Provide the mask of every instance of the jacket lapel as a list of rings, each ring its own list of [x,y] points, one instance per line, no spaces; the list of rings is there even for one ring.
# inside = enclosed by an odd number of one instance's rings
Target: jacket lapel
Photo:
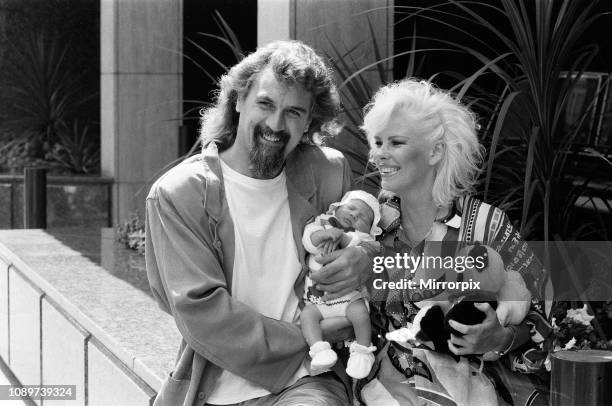
[[[208,175],[204,177],[206,182],[205,191],[203,202],[204,208],[207,214],[210,232],[213,239],[213,245],[226,276],[229,291],[231,291],[233,272],[233,260],[235,251],[234,238],[234,226],[229,211],[225,197],[222,172],[219,160],[217,145],[212,141],[202,152],[203,158],[204,170],[208,172]]]
[[[305,225],[317,215],[319,214],[317,209],[313,204],[316,191],[315,179],[311,163],[299,158],[304,155],[299,153],[299,151],[295,151],[287,158],[286,169],[288,198],[290,211],[294,241],[302,268],[301,272],[294,285],[294,292],[299,299],[300,307],[304,306],[302,298],[304,287],[304,278],[308,271],[305,260],[306,253],[302,243],[302,236]],[[296,150],[300,149],[299,145]]]
[[[288,198],[291,218],[293,235],[300,261],[304,265],[305,251],[301,242],[304,228],[308,221],[318,214],[319,214],[312,203],[316,190],[314,175],[312,168],[309,162],[303,162],[299,157],[299,153],[294,152],[287,158],[286,170]]]

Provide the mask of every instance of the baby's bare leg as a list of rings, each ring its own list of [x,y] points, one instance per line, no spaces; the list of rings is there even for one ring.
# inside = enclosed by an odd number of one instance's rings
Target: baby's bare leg
[[[357,343],[367,347],[371,345],[371,329],[369,313],[363,298],[349,304],[347,308],[346,315],[353,326]]]
[[[322,316],[316,305],[307,302],[300,315],[302,333],[309,346],[311,346],[315,343],[323,340],[322,331],[320,325],[320,321],[322,320]]]

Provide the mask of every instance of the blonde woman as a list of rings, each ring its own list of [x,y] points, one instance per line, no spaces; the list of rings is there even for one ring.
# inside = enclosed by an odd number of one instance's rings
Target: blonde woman
[[[532,294],[531,312],[519,326],[500,326],[494,309],[487,303],[479,303],[475,306],[486,315],[483,323],[470,326],[451,322],[451,327],[465,335],[459,337],[452,334],[448,344],[450,351],[462,358],[459,364],[449,356],[390,343],[377,343],[385,346],[378,356],[378,375],[361,384],[358,400],[372,404],[381,399],[394,399],[400,404],[421,404],[423,398],[446,404],[548,404],[545,395],[536,389],[542,382],[536,378],[543,369],[542,344],[551,331],[540,306],[541,291],[545,273],[541,264],[502,211],[471,196],[483,156],[483,148],[477,140],[475,115],[448,92],[438,89],[431,82],[408,79],[382,87],[367,107],[363,127],[369,140],[371,159],[380,172],[382,190],[393,198],[393,203],[400,212],[398,226],[386,231],[381,240],[385,256],[407,253],[414,255],[441,255],[445,245],[437,242],[482,243],[490,246],[500,253],[507,270],[518,270]],[[419,302],[440,293],[432,290],[414,288],[401,290],[374,290],[372,307],[378,336],[411,323],[419,308]],[[384,273],[389,280],[413,279],[436,276],[435,270],[410,270],[388,266]],[[484,372],[479,363],[469,362],[477,355],[488,352],[498,354],[499,361],[484,363]]]

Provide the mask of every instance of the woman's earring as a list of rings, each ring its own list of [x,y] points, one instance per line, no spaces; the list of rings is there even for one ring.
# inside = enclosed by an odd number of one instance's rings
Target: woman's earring
[[[370,156],[368,159],[368,164],[375,168],[377,168],[376,162],[375,162],[374,158]]]

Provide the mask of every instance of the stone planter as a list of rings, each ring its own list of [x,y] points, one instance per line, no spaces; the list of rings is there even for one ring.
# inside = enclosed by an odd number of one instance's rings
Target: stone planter
[[[47,180],[47,228],[82,226],[90,226],[107,227],[111,224],[111,188],[113,183],[113,179],[96,176],[70,176],[48,175]],[[16,229],[23,228],[23,209],[24,187],[22,175],[0,174],[0,229]]]
[[[101,228],[101,266],[111,274],[129,283],[133,286],[150,295],[150,290],[146,273],[145,260],[144,256],[136,251],[126,247],[121,243],[117,241],[117,236],[116,229],[112,228]]]

